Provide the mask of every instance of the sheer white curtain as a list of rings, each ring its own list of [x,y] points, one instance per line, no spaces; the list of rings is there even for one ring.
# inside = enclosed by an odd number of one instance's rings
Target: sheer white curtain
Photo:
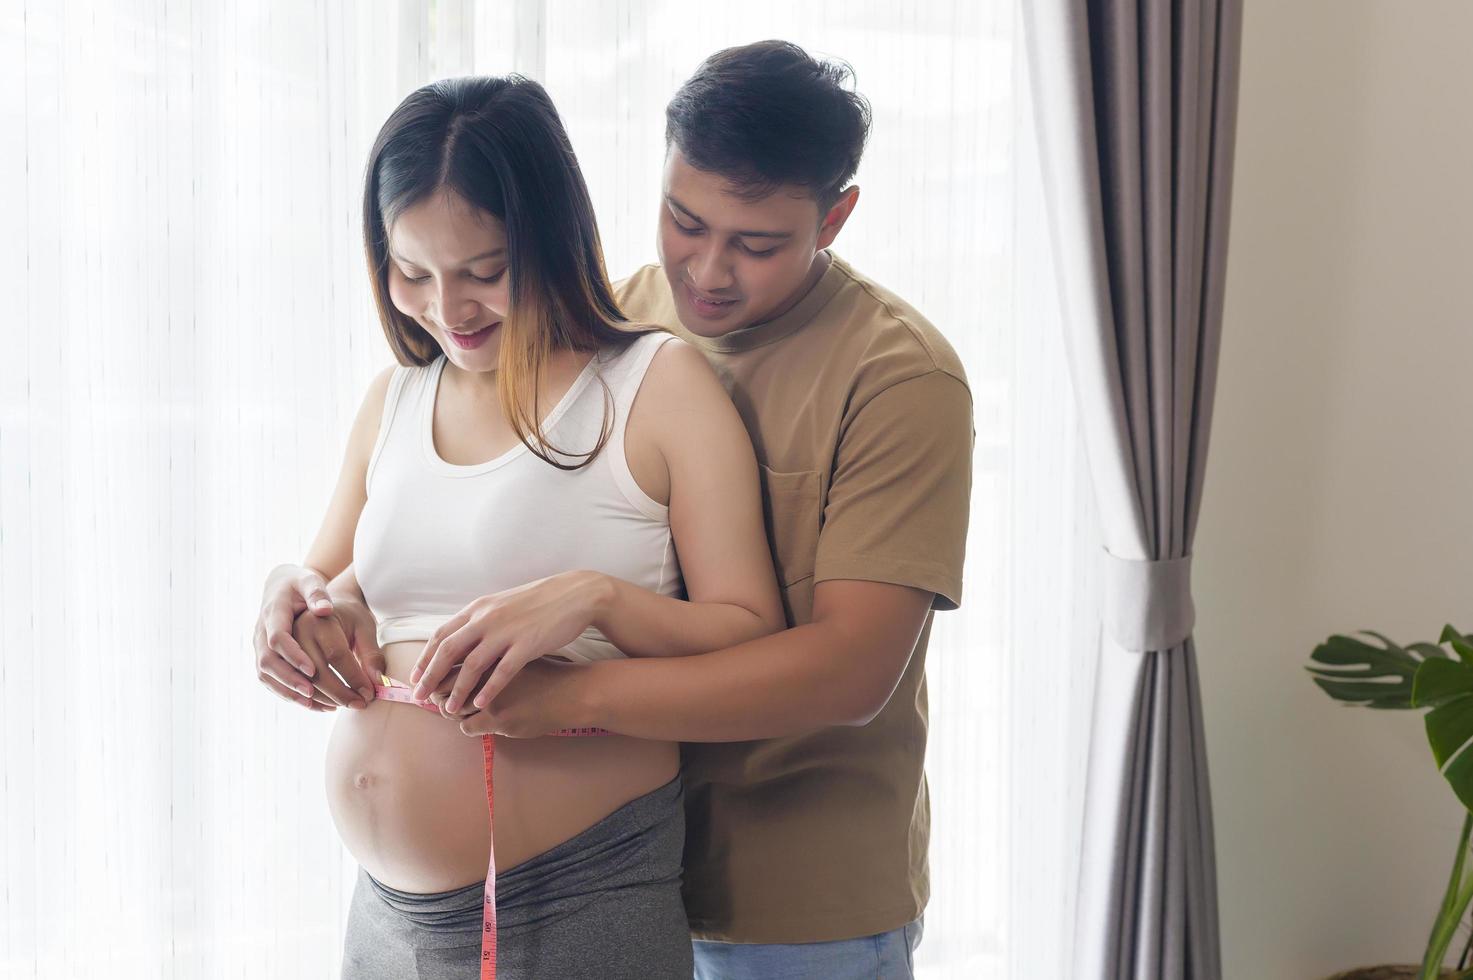
[[[328,496],[349,422],[369,376],[390,359],[371,312],[356,219],[362,162],[377,126],[408,89],[435,76],[518,70],[543,80],[563,113],[592,190],[614,276],[652,259],[665,100],[705,55],[720,47],[775,36],[851,62],[876,113],[860,181],[864,196],[837,250],[919,306],[965,358],[976,400],[975,494],[963,609],[939,616],[930,658],[934,894],[919,960],[924,978],[1062,978],[1065,969],[1090,664],[1095,616],[1091,526],[1056,321],[1013,3],[1006,0],[909,5],[756,0],[722,7],[669,0],[277,0],[227,6],[187,0],[122,0],[111,4],[12,3],[0,24],[6,233],[0,236],[0,294],[8,297],[0,369],[0,977],[333,977],[354,864],[335,837],[322,792],[322,755],[331,720],[278,702],[255,681],[248,634],[266,568],[302,555]]]
[[[323,507],[362,380],[386,355],[374,332],[355,225],[362,162],[375,129],[398,99],[399,13],[393,3],[204,3],[122,0],[114,4],[7,3],[3,17],[3,293],[8,299],[0,358],[0,718],[4,742],[0,797],[0,973],[7,977],[328,977],[335,968],[346,862],[329,821],[321,782],[325,721],[261,696],[247,644],[264,569],[301,552]]]

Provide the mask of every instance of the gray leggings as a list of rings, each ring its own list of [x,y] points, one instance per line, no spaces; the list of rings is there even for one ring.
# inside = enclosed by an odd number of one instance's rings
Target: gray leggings
[[[684,823],[682,786],[680,777],[631,802],[566,842],[497,876],[498,980],[690,980],[693,974],[692,947],[680,892]],[[341,980],[472,980],[479,976],[483,881],[449,892],[425,894],[403,892],[384,885],[360,869],[349,912]]]

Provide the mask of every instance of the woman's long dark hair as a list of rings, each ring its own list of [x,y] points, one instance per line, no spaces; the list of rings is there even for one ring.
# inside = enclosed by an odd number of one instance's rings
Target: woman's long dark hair
[[[639,332],[627,328],[609,285],[591,200],[561,119],[542,85],[523,76],[467,77],[433,82],[408,95],[383,125],[368,157],[363,208],[365,249],[380,318],[390,345],[401,364],[426,366],[440,353],[437,343],[421,326],[394,306],[389,293],[388,230],[401,213],[438,191],[449,190],[503,222],[507,233],[511,308],[501,327],[498,392],[503,411],[520,440],[545,461],[564,469],[576,469],[591,462],[609,439],[608,412],[598,444],[587,454],[567,454],[551,446],[540,429],[539,387],[549,356],[557,350],[589,351],[626,346]],[[583,461],[575,465],[562,463],[544,450]]]

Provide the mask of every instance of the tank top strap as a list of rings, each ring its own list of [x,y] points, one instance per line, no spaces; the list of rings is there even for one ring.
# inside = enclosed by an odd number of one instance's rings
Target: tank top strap
[[[601,374],[612,398],[614,411],[613,427],[606,448],[613,477],[627,501],[648,518],[658,521],[668,520],[668,507],[648,497],[638,485],[629,469],[624,440],[628,418],[636,397],[656,353],[675,336],[665,331],[653,331],[640,336],[615,358]]]
[[[417,417],[416,408],[425,391],[425,382],[434,375],[437,364],[426,366],[395,366],[387,387],[377,436],[369,459],[365,481],[365,489],[371,488],[378,463],[385,453],[395,451],[390,447],[397,447],[414,438],[414,421]]]
[[[617,427],[621,430],[655,354],[664,344],[674,339],[674,335],[664,331],[652,331],[639,336],[606,367],[600,372],[611,393],[617,417]]]

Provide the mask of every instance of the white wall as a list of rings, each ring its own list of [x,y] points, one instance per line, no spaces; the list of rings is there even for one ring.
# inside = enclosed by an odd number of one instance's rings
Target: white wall
[[[1245,25],[1235,196],[1220,385],[1194,577],[1215,812],[1227,980],[1307,980],[1357,965],[1418,959],[1450,866],[1462,813],[1431,762],[1418,714],[1341,707],[1317,690],[1302,669],[1313,646],[1329,633],[1374,627],[1401,641],[1433,638],[1447,620],[1473,631],[1473,475],[1469,410],[1473,397],[1473,58],[1473,5],[1460,0],[1296,0],[1290,3],[1248,1]]]

